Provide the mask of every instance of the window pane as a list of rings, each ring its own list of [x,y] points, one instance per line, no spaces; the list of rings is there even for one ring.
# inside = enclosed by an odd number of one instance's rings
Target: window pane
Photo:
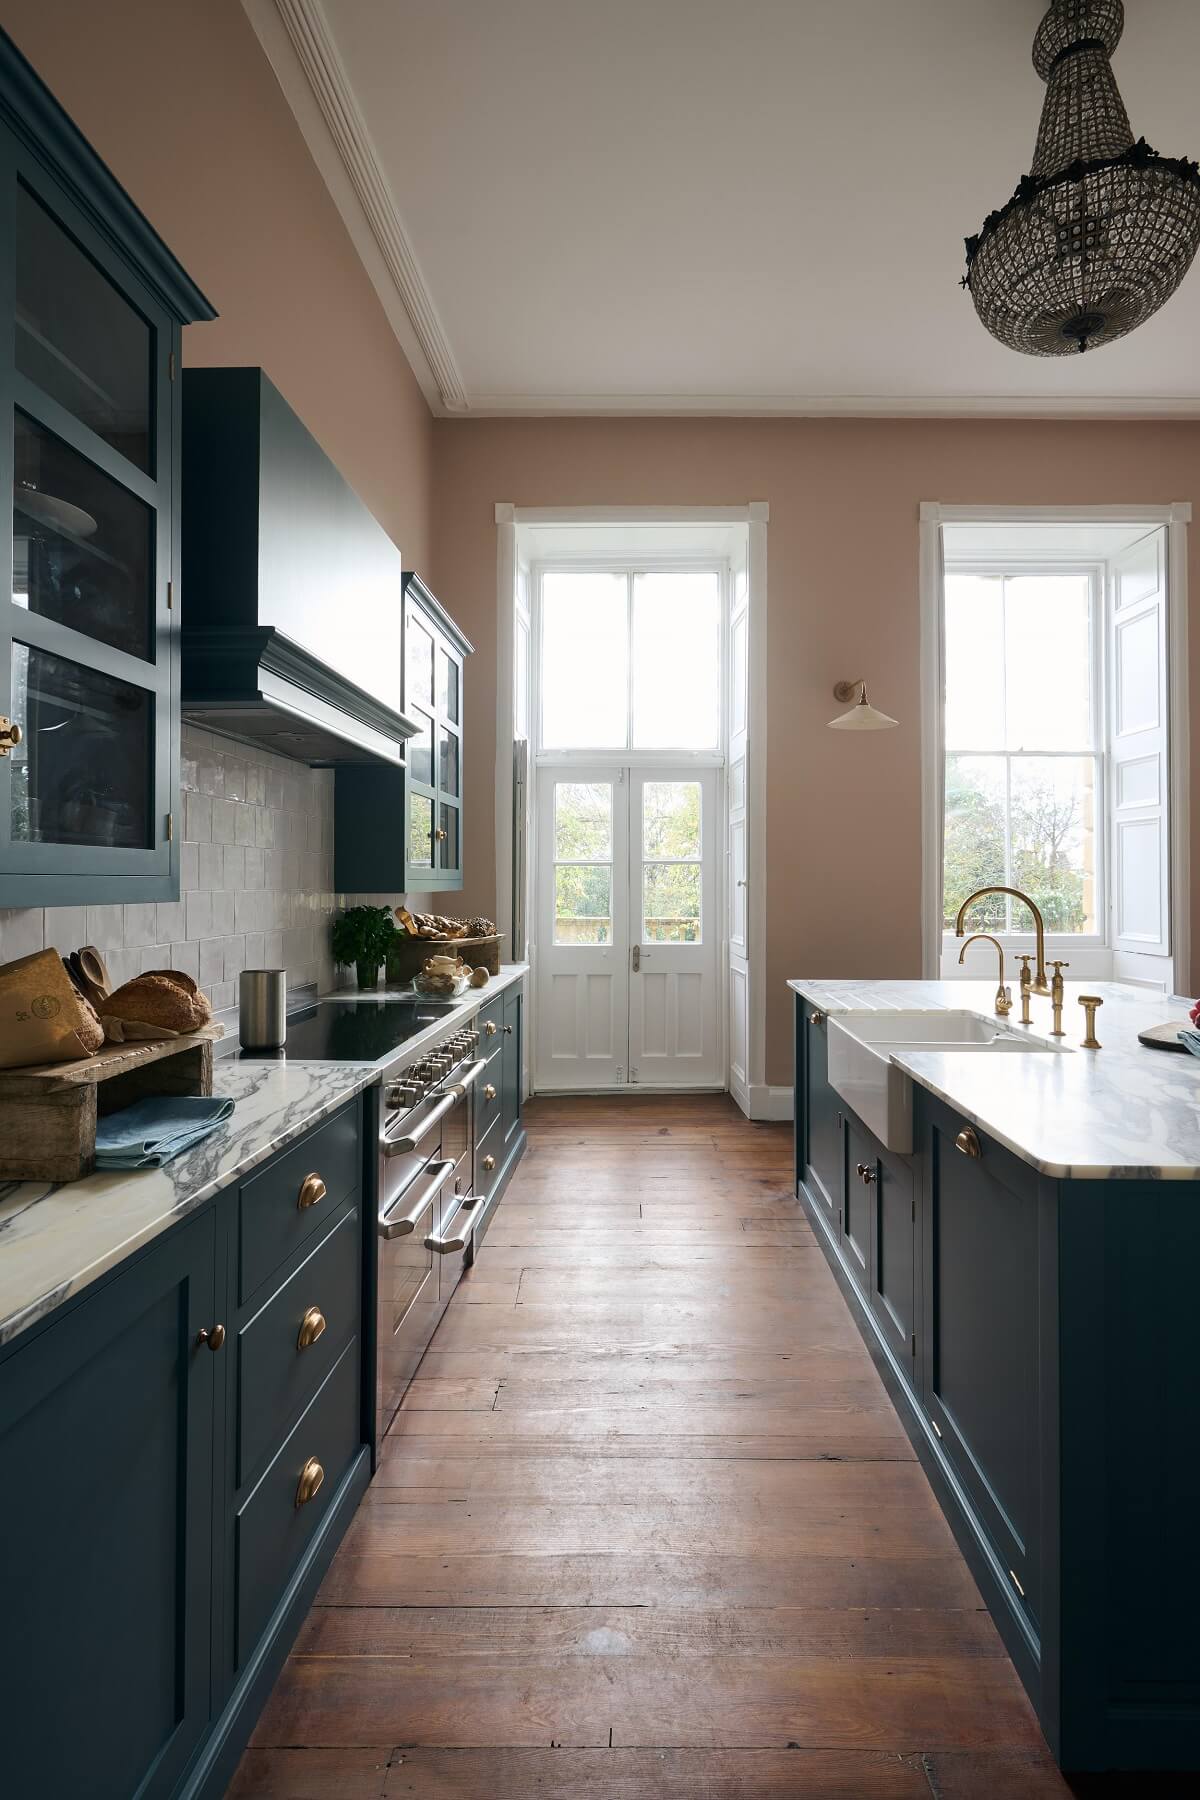
[[[564,864],[555,869],[556,899],[554,940],[557,945],[606,945],[612,942],[611,895],[612,866],[605,864]]]
[[[669,943],[697,943],[701,941],[701,867],[697,864],[648,864],[643,869],[643,935],[646,941]]]
[[[945,580],[945,647],[946,669],[945,739],[947,749],[1005,749],[1003,582],[999,579],[948,573]],[[1036,637],[1029,648],[1036,653]]]
[[[633,596],[633,743],[639,747],[713,748],[719,743],[720,587],[716,571],[647,573],[635,576]]]
[[[14,566],[13,603],[142,659],[152,659],[153,513],[143,502],[22,413],[15,414],[15,472],[13,492]]]
[[[612,786],[608,783],[561,783],[555,785],[555,858],[611,858]]]
[[[456,733],[443,727],[439,727],[439,786],[445,794],[456,797],[459,795],[459,739]]]
[[[958,908],[970,893],[983,886],[1006,883],[1005,831],[1006,758],[950,756],[946,760],[945,791],[944,901],[945,928],[952,932]],[[969,927],[974,930],[999,931],[1007,930],[1007,910],[1004,896],[989,896],[971,908]]]
[[[405,628],[406,636],[405,649],[406,671],[405,696],[407,702],[432,707],[434,699],[433,685],[434,655],[433,639],[428,629],[421,624],[414,612],[408,612]]]
[[[432,868],[433,803],[431,799],[414,793],[409,798],[409,836],[408,861],[411,866],[422,868]]]
[[[153,845],[151,782],[154,711],[153,696],[144,689],[44,651],[13,642],[12,713],[24,740],[11,752],[11,822],[14,841],[149,849]]]
[[[17,188],[16,323],[16,368],[143,471],[151,468],[151,331],[146,322],[23,186]]]
[[[438,866],[444,869],[457,870],[459,866],[459,812],[457,806],[444,804],[440,806],[440,829]]]
[[[649,858],[699,858],[701,854],[701,790],[699,782],[647,781],[643,788],[643,854]]]
[[[411,717],[420,727],[418,734],[407,740],[405,747],[407,767],[412,780],[430,787],[433,783],[432,745],[432,724],[430,718],[414,706],[411,710]]]
[[[543,579],[542,662],[543,744],[557,748],[623,748],[627,742],[627,646],[626,581],[624,575],[594,572],[549,572]]]
[[[457,662],[440,647],[437,653],[437,680],[438,684],[437,701],[439,712],[452,723],[459,723],[459,671]]]
[[[1095,869],[1096,863],[1096,764],[1094,758],[1015,758],[1011,765],[1011,827],[1013,884],[1029,894],[1042,910],[1047,932],[1097,933]],[[1019,931],[1029,928],[1026,910],[1018,904],[1012,908],[1012,928]]]
[[[1005,583],[1007,722],[1008,749],[1080,749],[1092,746],[1090,583],[1080,574],[1047,574],[1008,578]]]

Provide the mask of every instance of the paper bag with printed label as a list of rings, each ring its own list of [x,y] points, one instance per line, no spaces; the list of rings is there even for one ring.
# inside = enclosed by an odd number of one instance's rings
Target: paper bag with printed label
[[[80,1059],[95,1052],[103,1041],[103,1030],[94,1011],[76,991],[56,951],[45,950],[0,966],[0,1068],[13,1068]]]

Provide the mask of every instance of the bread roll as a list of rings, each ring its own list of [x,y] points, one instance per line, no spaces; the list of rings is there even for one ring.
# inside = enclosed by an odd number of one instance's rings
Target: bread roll
[[[114,1042],[145,1040],[189,1033],[208,1023],[212,1015],[210,1003],[190,975],[174,970],[152,970],[132,979],[106,998],[102,1015],[107,1036]]]

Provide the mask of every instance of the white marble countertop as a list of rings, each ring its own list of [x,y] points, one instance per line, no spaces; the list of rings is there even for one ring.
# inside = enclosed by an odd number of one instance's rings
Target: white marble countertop
[[[527,963],[505,964],[483,989],[469,990],[456,1005],[439,1010],[425,1030],[407,1039],[394,1054],[371,1062],[304,1062],[272,1059],[240,1061],[230,1053],[237,1048],[236,1014],[220,1016],[228,1034],[216,1047],[214,1093],[235,1100],[234,1114],[203,1142],[158,1170],[96,1173],[66,1185],[32,1182],[0,1184],[0,1345],[6,1343],[309,1129],[355,1094],[415,1059],[452,1024],[460,1025],[527,972]],[[349,1000],[403,1001],[406,990],[382,988],[364,993],[348,988],[322,998]]]
[[[986,1055],[937,1051],[897,1052],[890,1059],[928,1090],[1039,1171],[1055,1178],[1200,1180],[1200,1058],[1147,1048],[1138,1042],[1137,1032],[1167,1021],[1187,1022],[1188,1002],[1168,999],[1142,988],[1114,983],[1066,982],[1062,1055]],[[825,1013],[960,1008],[992,1017],[996,981],[829,981],[798,978],[787,985]],[[1081,993],[1099,994],[1104,1002],[1096,1020],[1100,1051],[1082,1050],[1083,1013],[1076,1000]],[[1050,999],[1034,995],[1032,1027],[1019,1027],[1019,995],[1007,1026],[1048,1039],[1051,1022]]]

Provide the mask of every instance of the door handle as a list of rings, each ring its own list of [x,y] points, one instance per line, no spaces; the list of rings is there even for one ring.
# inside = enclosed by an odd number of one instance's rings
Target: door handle
[[[631,956],[631,965],[633,973],[639,973],[641,964],[641,946],[636,944],[632,947]]]
[[[448,1159],[432,1165],[432,1178],[423,1187],[420,1195],[405,1214],[394,1213],[388,1208],[378,1215],[378,1235],[387,1240],[412,1234],[419,1220],[435,1199],[447,1176],[452,1173],[455,1166],[454,1161]]]

